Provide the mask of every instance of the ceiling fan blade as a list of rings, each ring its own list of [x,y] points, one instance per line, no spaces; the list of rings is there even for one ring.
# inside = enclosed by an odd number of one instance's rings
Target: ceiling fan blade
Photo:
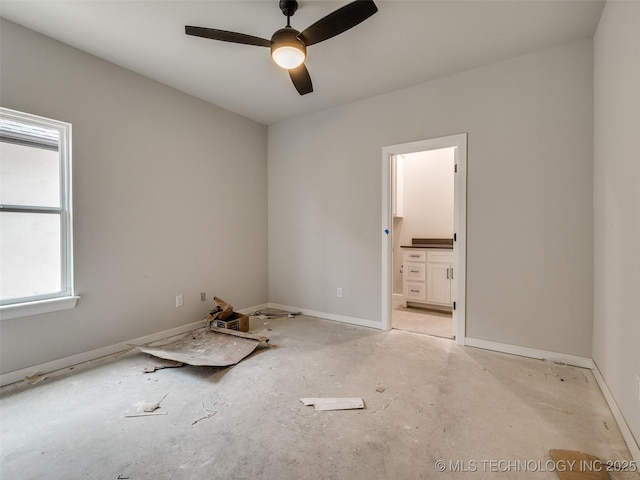
[[[301,96],[313,92],[313,88],[311,78],[309,73],[304,63],[298,67],[289,70],[289,74],[292,81],[295,87]]]
[[[185,34],[216,40],[235,43],[250,45],[269,47],[271,46],[271,41],[266,39],[249,35],[222,30],[193,26],[185,26]]]
[[[379,11],[372,0],[356,0],[344,6],[324,17],[304,30],[298,37],[308,46],[324,41],[342,33],[357,25]]]

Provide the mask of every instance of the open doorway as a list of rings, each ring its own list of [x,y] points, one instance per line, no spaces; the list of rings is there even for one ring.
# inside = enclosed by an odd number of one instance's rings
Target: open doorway
[[[452,297],[454,212],[454,189],[455,147],[439,149],[392,156],[391,192],[392,204],[392,295],[391,328],[453,339]]]
[[[383,226],[382,259],[382,321],[385,329],[396,327],[416,331],[416,325],[421,324],[419,316],[412,318],[411,314],[427,316],[435,330],[420,332],[455,338],[457,343],[464,344],[465,330],[466,224],[466,133],[439,138],[383,147],[383,189],[382,222]],[[396,326],[392,323],[396,312]]]

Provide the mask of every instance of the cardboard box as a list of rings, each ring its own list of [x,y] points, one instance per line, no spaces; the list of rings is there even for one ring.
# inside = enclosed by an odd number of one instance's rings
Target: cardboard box
[[[210,324],[213,326],[244,332],[249,332],[249,317],[245,315],[241,314],[237,312],[233,312],[229,317],[224,320],[216,319]]]

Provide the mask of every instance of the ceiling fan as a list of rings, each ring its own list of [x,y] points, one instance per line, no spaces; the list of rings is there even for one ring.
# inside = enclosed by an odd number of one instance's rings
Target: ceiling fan
[[[291,80],[301,96],[313,91],[312,82],[308,71],[304,63],[307,47],[334,37],[352,28],[376,13],[378,9],[372,0],[356,0],[338,9],[317,21],[302,32],[296,30],[290,26],[290,18],[298,8],[298,2],[294,0],[279,0],[279,6],[282,12],[287,18],[287,25],[273,34],[271,40],[244,34],[222,30],[195,26],[185,26],[185,34],[216,40],[257,46],[270,47],[272,58],[281,67],[288,70]]]

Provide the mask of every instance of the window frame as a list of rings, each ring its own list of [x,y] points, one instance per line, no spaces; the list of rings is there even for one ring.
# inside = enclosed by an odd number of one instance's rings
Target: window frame
[[[74,288],[73,267],[72,167],[72,124],[6,108],[0,106],[0,118],[57,131],[59,136],[58,150],[59,160],[59,175],[60,203],[59,207],[46,207],[35,205],[10,205],[0,204],[0,212],[34,213],[58,215],[60,219],[60,290],[53,293],[1,300],[0,305],[0,319],[6,319],[51,312],[75,307],[78,298],[75,294]],[[31,145],[39,143],[28,141]],[[44,140],[41,145],[46,146]]]

